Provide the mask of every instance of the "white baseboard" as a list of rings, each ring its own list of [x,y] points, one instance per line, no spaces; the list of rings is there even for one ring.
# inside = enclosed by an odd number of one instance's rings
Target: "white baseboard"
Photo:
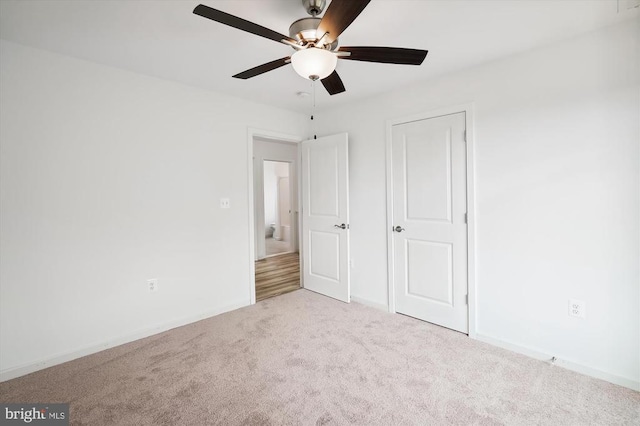
[[[640,381],[620,376],[589,367],[585,365],[557,357],[553,365],[561,367],[592,377],[600,379],[625,387],[638,391],[640,391]],[[518,345],[507,341],[491,337],[477,332],[473,338],[486,343],[496,346],[540,360],[550,362],[554,355],[535,349]]]
[[[351,296],[351,301],[357,303],[388,312],[388,307],[386,304],[382,304],[365,299],[354,296]]]
[[[79,349],[45,358],[36,362],[6,369],[0,371],[0,382],[2,382],[70,361],[108,349],[128,343],[182,326],[208,318],[246,306],[246,302],[233,304],[207,312],[167,322],[159,325],[138,330],[123,336],[100,343],[87,346]]]
[[[0,371],[0,382],[2,382],[70,361],[114,347],[157,334],[246,306],[244,302],[234,304],[196,315],[172,321],[156,326],[147,328],[101,343],[92,345],[65,353],[52,356],[39,361]],[[582,364],[558,358],[554,365],[635,390],[640,392],[640,381],[616,375],[586,366]],[[552,355],[539,350],[519,345],[479,333],[475,333],[474,339],[543,361],[550,361]],[[383,304],[352,296],[351,301],[388,312],[388,307]]]

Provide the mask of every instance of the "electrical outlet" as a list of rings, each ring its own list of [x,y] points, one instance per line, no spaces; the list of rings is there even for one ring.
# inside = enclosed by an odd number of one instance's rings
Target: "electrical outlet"
[[[221,198],[220,201],[220,208],[226,208],[226,209],[230,208],[230,199],[228,198]]]
[[[573,317],[584,318],[586,317],[586,304],[583,300],[571,299],[569,301],[569,310],[568,314]]]
[[[158,280],[156,279],[148,279],[147,281],[149,292],[156,292],[158,289]]]

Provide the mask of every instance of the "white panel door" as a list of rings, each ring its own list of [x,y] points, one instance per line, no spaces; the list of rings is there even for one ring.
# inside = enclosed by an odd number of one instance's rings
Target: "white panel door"
[[[463,112],[393,126],[391,143],[393,199],[393,274],[396,312],[401,313],[466,333],[468,332],[467,282],[466,168],[465,115]]]
[[[302,197],[303,283],[305,289],[311,290],[348,303],[350,299],[349,246],[348,159],[348,137],[346,133],[301,142],[302,163]]]

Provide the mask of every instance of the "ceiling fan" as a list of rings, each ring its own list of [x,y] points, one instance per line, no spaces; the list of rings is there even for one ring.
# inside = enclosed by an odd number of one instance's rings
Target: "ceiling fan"
[[[356,18],[372,0],[332,0],[323,17],[317,17],[324,9],[327,0],[301,0],[310,17],[300,19],[291,24],[288,36],[282,34],[241,18],[201,4],[194,9],[193,13],[215,21],[292,47],[295,51],[292,55],[266,63],[234,75],[233,78],[246,79],[251,78],[291,63],[294,69],[301,77],[320,81],[331,96],[345,91],[344,84],[335,70],[338,59],[347,59],[359,61],[412,65],[419,65],[425,60],[428,50],[387,47],[338,47],[338,37]]]

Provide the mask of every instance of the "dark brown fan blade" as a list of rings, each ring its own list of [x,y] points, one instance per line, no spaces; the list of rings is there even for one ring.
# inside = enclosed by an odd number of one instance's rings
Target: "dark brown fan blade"
[[[259,36],[264,37],[281,43],[282,39],[295,43],[296,41],[289,37],[259,25],[235,16],[201,4],[194,9],[193,13],[215,21]]]
[[[237,74],[232,77],[242,79],[248,79],[267,72],[276,69],[285,65],[290,62],[290,57],[286,57],[284,58],[278,59],[258,66]]]
[[[326,33],[330,33],[325,37],[326,43],[331,43],[338,38],[343,31],[348,27],[363,10],[367,6],[371,0],[332,0],[325,13],[317,29],[317,34],[321,36]]]
[[[344,52],[350,52],[350,56],[337,56],[341,59],[348,59],[352,60],[394,64],[419,65],[423,62],[428,52],[427,50],[387,47],[340,47],[337,51]]]
[[[341,79],[335,70],[329,76],[321,80],[323,85],[330,95],[334,95],[345,91],[345,88]]]

